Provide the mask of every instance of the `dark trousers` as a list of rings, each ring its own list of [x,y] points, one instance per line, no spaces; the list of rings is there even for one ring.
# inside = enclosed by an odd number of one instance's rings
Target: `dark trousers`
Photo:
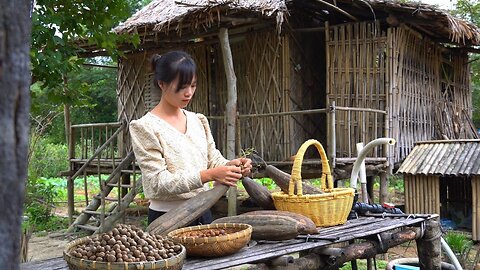
[[[208,224],[210,224],[213,220],[211,210],[206,210],[199,218],[188,225],[189,226]],[[150,224],[156,219],[166,213],[167,212],[162,212],[153,210],[149,208],[148,211],[148,224]]]

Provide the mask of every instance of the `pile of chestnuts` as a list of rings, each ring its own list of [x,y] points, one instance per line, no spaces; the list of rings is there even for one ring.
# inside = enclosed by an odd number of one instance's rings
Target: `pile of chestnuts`
[[[183,233],[182,234],[177,236],[181,237],[191,237],[195,238],[206,237],[212,237],[225,235],[228,233],[223,229],[207,229],[203,230],[190,231]]]
[[[86,260],[110,262],[130,262],[153,261],[171,258],[181,253],[182,249],[181,245],[175,243],[170,240],[159,235],[155,235],[149,234],[134,226],[128,225],[120,224],[108,232],[92,236],[87,238],[85,242],[76,246],[70,251],[70,255],[77,258],[81,258]]]

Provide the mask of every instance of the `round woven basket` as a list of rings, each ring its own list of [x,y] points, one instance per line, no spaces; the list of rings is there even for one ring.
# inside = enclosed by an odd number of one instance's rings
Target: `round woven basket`
[[[337,225],[345,223],[351,210],[355,191],[353,188],[333,188],[333,182],[330,168],[327,157],[322,145],[316,140],[311,139],[303,143],[298,151],[293,164],[291,178],[289,184],[289,193],[279,192],[272,193],[272,198],[277,209],[280,210],[294,212],[308,217],[319,227],[324,227]],[[303,194],[302,186],[301,169],[304,156],[307,149],[311,144],[315,146],[321,156],[322,168],[321,187],[324,193],[320,194]],[[297,187],[297,194],[294,194],[295,186]]]
[[[182,269],[186,256],[186,250],[184,246],[182,246],[182,251],[177,255],[171,258],[153,261],[137,262],[104,262],[81,259],[70,255],[70,252],[78,245],[83,243],[87,240],[87,236],[73,241],[67,244],[66,248],[64,249],[63,256],[68,265],[69,269],[74,270],[122,270],[133,269],[156,270],[178,270]]]
[[[220,223],[216,224],[201,225],[181,228],[168,233],[168,237],[172,238],[173,241],[180,243],[186,247],[187,253],[190,256],[215,257],[223,256],[232,254],[238,251],[246,245],[251,240],[252,226],[247,224],[235,223]],[[181,236],[188,232],[208,230],[209,229],[221,229],[225,230],[227,234],[225,235],[210,237],[193,237]]]

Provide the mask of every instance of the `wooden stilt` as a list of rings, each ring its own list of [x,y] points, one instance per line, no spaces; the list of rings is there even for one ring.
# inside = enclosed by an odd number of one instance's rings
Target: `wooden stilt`
[[[386,173],[382,173],[381,175],[380,173],[380,199],[379,197],[380,204],[381,204],[385,203],[388,199],[388,178]]]
[[[416,240],[417,245],[417,249],[420,267],[421,270],[441,270],[441,243],[440,239],[442,234],[439,222],[433,219],[425,222],[425,230],[424,234],[422,238]]]

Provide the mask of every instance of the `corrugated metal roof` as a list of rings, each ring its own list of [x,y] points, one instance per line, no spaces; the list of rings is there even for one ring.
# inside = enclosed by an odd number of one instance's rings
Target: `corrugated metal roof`
[[[480,140],[441,140],[437,141],[426,141],[416,143],[414,148],[401,165],[397,173],[412,174],[416,175],[420,174],[427,175],[480,175]]]

